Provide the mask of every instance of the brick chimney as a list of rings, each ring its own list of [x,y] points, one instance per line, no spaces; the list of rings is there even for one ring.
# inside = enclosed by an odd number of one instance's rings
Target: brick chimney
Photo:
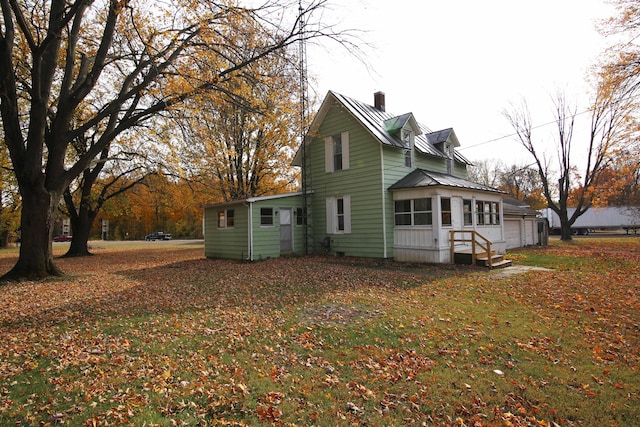
[[[374,107],[379,110],[384,112],[385,110],[385,93],[380,91],[374,93]]]

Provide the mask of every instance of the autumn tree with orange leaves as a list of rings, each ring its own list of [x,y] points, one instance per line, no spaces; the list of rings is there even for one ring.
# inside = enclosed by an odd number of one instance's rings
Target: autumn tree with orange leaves
[[[155,231],[161,231],[172,234],[174,238],[202,238],[202,206],[210,201],[212,194],[209,189],[199,183],[171,177],[161,173],[157,173],[147,177],[138,185],[105,201],[98,219],[109,220],[109,239],[122,240],[144,239],[145,235]],[[100,222],[96,221],[91,232],[92,237],[100,237]],[[127,185],[132,183],[125,177],[119,185]]]
[[[41,2],[0,0],[0,111],[5,138],[23,205],[21,221],[22,240],[18,261],[4,277],[6,281],[63,274],[52,261],[52,226],[65,189],[96,160],[107,146],[122,134],[197,95],[219,90],[231,80],[242,79],[243,70],[257,61],[286,49],[300,40],[327,36],[337,40],[344,37],[318,22],[326,0],[313,0],[300,11],[297,2],[266,1],[258,8],[243,8],[232,1],[166,2],[107,0],[53,0]],[[246,21],[263,30],[260,37],[251,39],[251,43],[237,45],[237,38],[229,39],[226,35],[243,33]],[[89,134],[87,151],[74,158],[70,154],[71,142]],[[213,72],[205,78],[198,73],[203,67],[202,60]],[[306,20],[307,26],[299,26],[300,20]]]
[[[640,0],[613,0],[609,3],[616,7],[616,14],[601,23],[600,29],[603,34],[612,38],[616,41],[606,53],[605,60],[596,73],[602,88],[609,91],[618,102],[637,106],[637,100],[640,95],[640,48],[637,43],[640,32]],[[602,185],[596,191],[596,196],[602,204],[610,204],[640,207],[640,119],[636,113],[636,107],[627,118],[623,137],[625,142],[614,154],[612,164],[606,175]]]
[[[180,111],[174,112],[182,133],[184,143],[179,154],[183,169],[190,179],[208,183],[215,190],[214,201],[240,200],[252,197],[282,193],[294,190],[298,187],[297,172],[291,164],[297,145],[300,128],[298,71],[295,57],[283,52],[255,62],[243,70],[243,79],[238,79],[225,83],[223,91],[206,93],[190,99]],[[254,44],[253,38],[260,37],[259,31],[244,33],[238,44]],[[201,70],[203,76],[211,70]]]

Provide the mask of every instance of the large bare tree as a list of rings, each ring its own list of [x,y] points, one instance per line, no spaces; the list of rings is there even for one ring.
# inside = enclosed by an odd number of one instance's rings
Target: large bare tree
[[[572,240],[571,227],[575,221],[591,207],[594,195],[593,188],[597,186],[602,172],[607,168],[610,159],[620,141],[620,134],[628,117],[630,104],[618,101],[606,88],[599,87],[590,110],[591,116],[590,128],[586,131],[586,141],[580,141],[584,147],[584,153],[577,153],[574,149],[574,134],[577,111],[575,107],[569,105],[564,94],[559,93],[553,100],[556,128],[556,137],[554,144],[557,154],[555,163],[542,149],[542,141],[534,139],[531,116],[526,104],[504,111],[505,116],[512,126],[520,143],[532,156],[541,181],[543,193],[548,205],[559,217],[561,225],[561,240]],[[578,164],[576,158],[585,159],[583,165]],[[569,207],[575,208],[569,216]],[[570,199],[575,206],[569,206]]]
[[[258,9],[241,8],[232,1],[203,0],[198,2],[157,2],[141,0],[76,0],[22,1],[0,0],[0,110],[4,135],[22,199],[21,240],[19,259],[4,279],[38,278],[61,274],[52,257],[52,226],[61,199],[70,182],[88,168],[110,143],[125,131],[198,94],[216,90],[229,79],[242,78],[242,70],[249,65],[283,49],[303,38],[329,37],[338,39],[341,35],[315,21],[327,0],[312,0],[304,9],[298,8],[298,3],[276,4],[268,0]],[[70,153],[71,142],[91,133],[90,144],[84,153],[74,158]],[[247,21],[252,32],[258,27],[264,30],[261,38],[244,38],[252,43],[237,44],[238,37],[229,37],[243,32]],[[212,72],[203,77],[197,73],[204,60]],[[298,25],[305,19],[307,26]]]

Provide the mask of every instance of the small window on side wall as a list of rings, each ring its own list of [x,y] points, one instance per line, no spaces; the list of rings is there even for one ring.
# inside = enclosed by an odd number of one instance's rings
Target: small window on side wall
[[[332,173],[337,171],[349,169],[349,132],[341,132],[343,133],[331,136],[325,138],[325,172]]]
[[[296,225],[299,226],[305,226],[307,222],[305,213],[306,209],[299,207],[295,209],[296,221]]]
[[[342,142],[341,135],[337,135],[332,137],[333,143],[333,165],[334,163],[333,169],[334,171],[343,170]]]
[[[326,223],[327,227],[326,232],[329,234],[347,234],[351,233],[351,198],[348,194],[343,196],[326,198]]]
[[[224,210],[218,211],[218,228],[234,228],[234,211],[235,210],[231,209]]]
[[[260,225],[263,226],[273,226],[274,224],[274,209],[272,208],[260,208]]]

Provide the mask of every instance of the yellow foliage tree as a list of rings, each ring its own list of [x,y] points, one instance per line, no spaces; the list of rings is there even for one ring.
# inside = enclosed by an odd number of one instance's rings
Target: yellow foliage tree
[[[324,0],[311,0],[303,10],[289,8],[269,0],[252,9],[241,7],[232,0],[153,2],[145,0],[80,0],[16,1],[0,0],[0,96],[0,115],[5,138],[23,205],[21,221],[22,241],[19,257],[14,267],[3,277],[7,280],[30,279],[62,274],[53,261],[51,240],[58,207],[65,189],[99,157],[105,147],[129,129],[143,124],[170,108],[204,92],[223,90],[226,83],[236,78],[253,63],[287,48],[301,39],[327,36],[340,39],[341,35],[319,22]],[[249,43],[240,44],[228,35],[242,34],[245,30],[236,26],[240,23],[252,22],[263,31]],[[84,153],[69,162],[71,145],[80,135],[89,135],[89,145]],[[199,72],[206,67],[212,72],[204,76]]]
[[[189,100],[179,114],[179,122],[185,142],[181,155],[184,167],[192,178],[197,177],[202,182],[209,182],[216,191],[214,200],[227,201],[287,192],[297,188],[297,171],[290,165],[298,143],[297,137],[300,127],[300,119],[298,98],[299,84],[295,59],[283,51],[278,54],[266,57],[245,68],[239,77],[222,85],[220,91],[200,95]],[[232,36],[236,44],[252,48],[257,40],[265,36],[252,23],[243,23],[242,28],[254,28]],[[200,72],[206,74],[209,70],[205,69]]]

